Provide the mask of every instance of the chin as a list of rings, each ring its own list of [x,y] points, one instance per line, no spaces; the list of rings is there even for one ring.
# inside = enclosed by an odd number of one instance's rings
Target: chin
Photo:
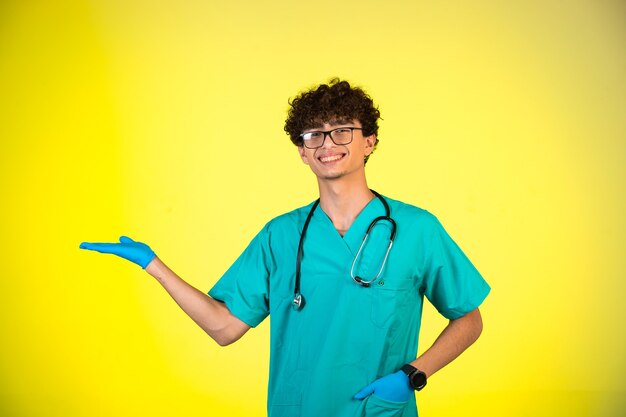
[[[320,178],[324,179],[325,180],[337,180],[345,176],[345,173],[343,172],[340,172],[336,173],[329,173],[321,175]]]

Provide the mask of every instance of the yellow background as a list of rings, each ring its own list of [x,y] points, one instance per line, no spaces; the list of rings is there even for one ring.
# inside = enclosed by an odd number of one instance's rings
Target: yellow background
[[[494,289],[482,308],[485,325],[483,336],[462,357],[433,377],[418,399],[422,416],[616,416],[624,414],[626,260],[624,256],[626,153],[626,3],[619,1],[321,1],[176,2],[78,1],[4,1],[0,3],[0,215],[2,275],[0,279],[0,416],[262,416],[265,412],[269,332],[267,321],[230,348],[219,348],[181,312],[156,281],[138,267],[123,260],[77,249],[81,241],[115,241],[122,233],[148,243],[169,266],[196,287],[207,291],[268,219],[316,198],[315,180],[282,130],[289,96],[337,75],[365,88],[381,108],[380,145],[367,167],[370,186],[386,195],[418,205],[436,214]],[[428,347],[446,322],[426,308],[420,348]]]

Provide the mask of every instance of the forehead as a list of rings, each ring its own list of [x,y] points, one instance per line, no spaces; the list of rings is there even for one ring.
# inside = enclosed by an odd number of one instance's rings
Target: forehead
[[[353,119],[348,117],[334,117],[327,120],[319,119],[315,119],[310,122],[304,130],[318,129],[322,129],[328,127],[332,127],[344,125],[357,125],[355,126],[361,125],[357,119]]]

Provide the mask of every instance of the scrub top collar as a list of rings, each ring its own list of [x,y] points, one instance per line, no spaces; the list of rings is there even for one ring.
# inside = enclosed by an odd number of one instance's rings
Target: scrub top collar
[[[385,214],[385,209],[380,199],[374,197],[363,209],[357,216],[343,238],[336,229],[328,215],[323,210],[321,205],[317,207],[312,219],[319,223],[322,228],[329,229],[329,239],[339,242],[349,252],[350,256],[354,257],[358,251],[369,226],[372,221],[377,217]],[[382,194],[381,197],[387,199]],[[390,216],[393,217],[393,211]]]

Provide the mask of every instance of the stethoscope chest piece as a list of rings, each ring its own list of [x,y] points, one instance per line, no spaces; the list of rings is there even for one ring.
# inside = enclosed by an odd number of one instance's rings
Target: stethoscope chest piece
[[[294,298],[292,304],[292,308],[296,311],[298,311],[302,309],[304,305],[304,300],[301,293],[296,293],[295,295],[294,293]]]

